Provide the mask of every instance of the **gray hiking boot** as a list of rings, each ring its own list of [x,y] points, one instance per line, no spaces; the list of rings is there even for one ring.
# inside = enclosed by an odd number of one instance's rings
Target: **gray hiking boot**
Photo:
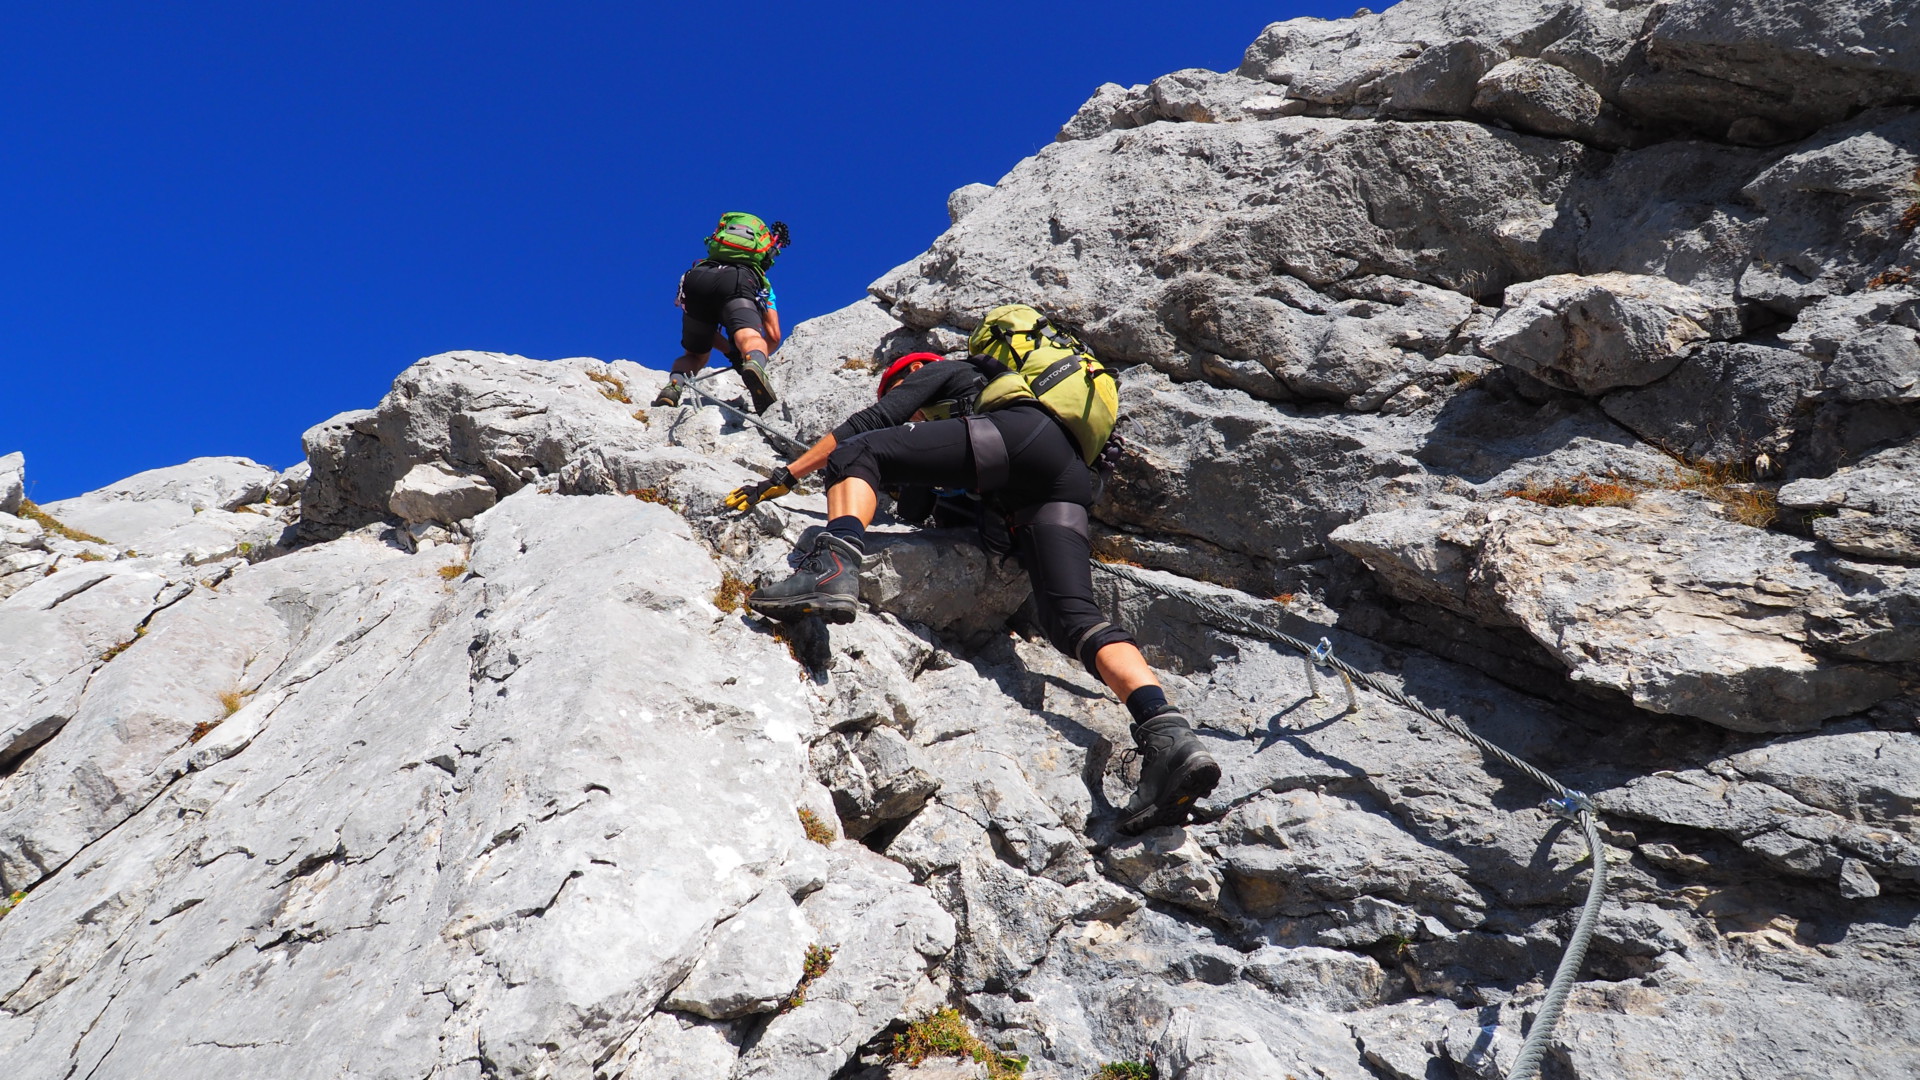
[[[1154,827],[1187,824],[1198,800],[1213,792],[1222,771],[1193,733],[1184,715],[1168,710],[1132,726],[1132,731],[1142,763],[1140,779],[1134,796],[1121,814],[1118,829],[1126,835],[1136,835]]]
[[[755,414],[763,414],[777,400],[764,364],[768,360],[764,353],[756,350],[748,352],[743,358],[732,362],[751,397]]]
[[[795,563],[797,572],[783,580],[757,589],[747,600],[748,607],[772,618],[787,621],[817,614],[830,623],[850,623],[857,613],[862,553],[839,537],[822,532],[814,541],[813,547]]]
[[[676,407],[681,403],[682,387],[678,381],[670,381],[660,392],[650,404],[655,407]]]

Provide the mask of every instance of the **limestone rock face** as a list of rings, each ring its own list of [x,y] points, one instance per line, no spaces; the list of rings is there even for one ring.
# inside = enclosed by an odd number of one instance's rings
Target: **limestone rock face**
[[[1542,380],[1593,396],[1619,387],[1641,386],[1664,377],[1677,366],[1688,347],[1710,336],[1715,314],[1700,296],[1663,278],[1638,275],[1609,274],[1592,277],[1562,275],[1508,289],[1507,307],[1482,335],[1480,347],[1487,355]]]
[[[0,455],[0,513],[11,515],[17,511],[24,496],[24,455],[18,452]]]
[[[1908,443],[1867,456],[1856,465],[1841,468],[1829,477],[1795,481],[1780,488],[1781,504],[1793,509],[1816,513],[1811,525],[1816,536],[1840,551],[1870,559],[1920,563],[1920,482],[1920,444]]]
[[[414,467],[395,483],[389,506],[394,515],[411,524],[435,523],[454,524],[472,517],[490,507],[497,500],[493,488],[480,478],[461,475],[436,463],[423,463]]]
[[[196,515],[210,511],[230,511],[263,501],[277,472],[244,458],[198,458],[181,465],[146,471],[109,486],[76,498],[47,503],[44,509],[69,527],[104,538],[111,543],[129,547],[151,546],[153,540],[192,522]]]
[[[1024,574],[958,530],[875,520],[855,623],[768,625],[737,602],[825,521],[818,482],[737,516],[720,499],[785,460],[766,437],[711,408],[648,408],[665,375],[627,362],[453,351],[412,363],[380,401],[315,424],[293,469],[203,458],[17,516],[0,503],[0,897],[0,1018],[0,1058],[23,1080],[211,1075],[740,1080],[932,1075],[888,1060],[894,1034],[945,1006],[1034,1077],[1090,1077],[1108,1063],[1152,1061],[1162,1079],[1488,1077],[1511,1069],[1590,876],[1589,852],[1528,781],[1417,714],[1222,627],[1195,599],[1324,647],[1592,795],[1614,884],[1548,1058],[1550,1076],[1781,1080],[1824,1070],[1876,1080],[1920,1075],[1920,1020],[1900,1007],[1920,980],[1920,533],[1915,525],[1920,134],[1912,18],[1893,0],[1403,0],[1379,14],[1268,26],[1238,68],[1099,87],[1048,147],[948,202],[952,228],[842,309],[797,324],[772,364],[783,397],[765,420],[808,441],[871,400],[876,364],[912,350],[954,354],[987,307],[1022,299],[1074,324],[1122,381],[1122,447],[1093,504],[1095,553],[1137,576],[1094,575],[1101,608],[1132,631],[1224,775],[1200,822],[1124,838],[1113,827],[1135,781],[1125,709],[1037,633]],[[722,400],[745,395],[725,370],[703,384]],[[19,484],[13,455],[0,460],[0,497]]]

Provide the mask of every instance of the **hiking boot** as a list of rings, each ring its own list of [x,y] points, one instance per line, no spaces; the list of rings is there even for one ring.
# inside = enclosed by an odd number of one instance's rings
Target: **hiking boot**
[[[733,362],[733,366],[740,376],[752,399],[752,404],[756,414],[763,414],[777,400],[764,365],[766,360],[765,354],[756,350],[746,354],[744,358]]]
[[[677,381],[670,381],[660,392],[650,404],[655,407],[677,407],[680,403],[682,392],[682,385]]]
[[[1220,778],[1220,767],[1204,749],[1182,714],[1168,710],[1131,727],[1142,764],[1136,793],[1121,814],[1118,829],[1126,835],[1136,835],[1151,828],[1168,825],[1186,825],[1198,800],[1211,793]]]
[[[796,573],[781,581],[758,589],[746,600],[749,607],[772,618],[787,621],[817,614],[830,623],[850,623],[857,612],[862,554],[839,536],[823,533],[816,538],[810,551],[796,561]]]

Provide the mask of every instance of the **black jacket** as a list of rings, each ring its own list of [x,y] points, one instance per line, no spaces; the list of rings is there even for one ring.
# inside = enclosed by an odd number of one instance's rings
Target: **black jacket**
[[[876,403],[852,415],[832,432],[838,442],[844,442],[858,434],[904,424],[919,410],[945,405],[947,417],[969,415],[988,381],[982,365],[998,363],[983,357],[979,362],[944,360],[929,363],[904,377]]]

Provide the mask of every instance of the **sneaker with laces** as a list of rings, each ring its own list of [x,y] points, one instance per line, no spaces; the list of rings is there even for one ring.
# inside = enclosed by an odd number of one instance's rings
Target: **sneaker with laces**
[[[1191,730],[1188,720],[1178,712],[1168,710],[1132,726],[1138,756],[1142,759],[1140,778],[1135,794],[1121,814],[1118,829],[1126,835],[1135,835],[1155,827],[1187,824],[1194,813],[1197,801],[1211,793],[1219,780],[1222,771]]]
[[[830,623],[850,623],[857,613],[862,555],[855,547],[839,537],[822,533],[815,540],[811,549],[796,562],[796,572],[787,578],[756,590],[747,600],[747,605],[754,610],[775,619],[786,621],[817,614]]]

